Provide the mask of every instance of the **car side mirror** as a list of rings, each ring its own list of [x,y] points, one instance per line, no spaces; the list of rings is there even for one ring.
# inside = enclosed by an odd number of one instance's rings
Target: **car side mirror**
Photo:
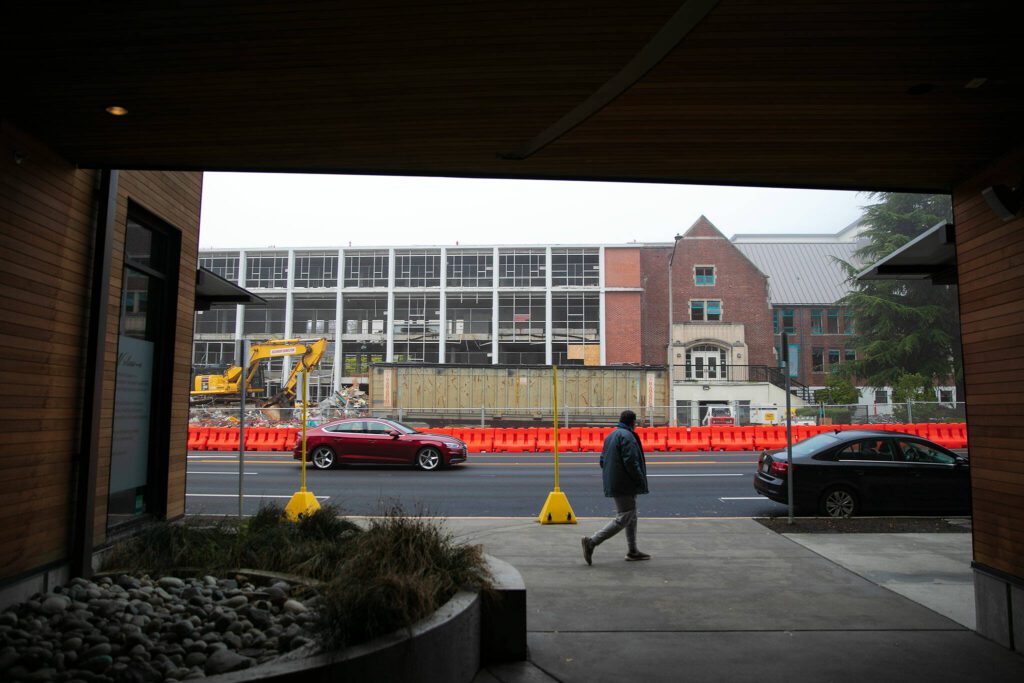
[[[400,432],[399,432],[395,430],[388,430],[387,433],[393,438],[397,438],[400,436]]]

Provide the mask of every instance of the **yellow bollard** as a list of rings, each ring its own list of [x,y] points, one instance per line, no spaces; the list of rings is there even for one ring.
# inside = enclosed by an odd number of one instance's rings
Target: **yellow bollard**
[[[553,406],[554,410],[553,431],[554,457],[554,470],[555,476],[554,489],[550,492],[537,520],[542,524],[576,524],[577,520],[570,505],[565,493],[560,490],[559,483],[558,423],[558,393],[557,366],[553,366],[553,385],[554,393]]]
[[[301,435],[302,453],[301,482],[300,490],[293,494],[285,509],[286,517],[292,521],[297,521],[302,518],[307,517],[320,509],[320,505],[314,494],[306,490],[306,469],[307,463],[306,440],[307,406],[308,402],[307,369],[304,368],[302,374],[302,393],[303,399]]]

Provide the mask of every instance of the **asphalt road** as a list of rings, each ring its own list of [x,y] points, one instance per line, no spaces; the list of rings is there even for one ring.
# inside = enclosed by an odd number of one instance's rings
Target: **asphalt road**
[[[448,517],[472,517],[537,516],[555,482],[552,454],[470,454],[468,461],[449,470],[422,472],[414,468],[354,467],[322,471],[309,467],[306,486],[324,503],[334,504],[351,515],[378,515],[389,505],[398,504],[407,513],[419,512]],[[638,506],[641,516],[669,518],[690,517],[744,517],[786,514],[786,507],[755,494],[752,483],[757,453],[717,453],[673,454],[653,453],[647,455],[650,495],[640,497]],[[234,514],[238,511],[238,454],[191,453],[188,459],[186,510],[188,514]],[[252,514],[263,501],[284,505],[300,485],[300,467],[289,453],[246,453],[244,514]],[[560,486],[578,517],[608,517],[614,509],[610,499],[604,498],[596,453],[560,455]]]

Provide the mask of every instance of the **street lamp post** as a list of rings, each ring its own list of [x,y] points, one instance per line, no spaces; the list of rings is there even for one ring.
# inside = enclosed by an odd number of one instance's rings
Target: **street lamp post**
[[[674,321],[673,296],[673,263],[678,243],[683,236],[677,233],[674,238],[673,247],[668,262],[668,338],[666,352],[669,382],[669,403],[670,423],[673,427],[677,426],[677,417],[674,404],[673,390],[674,384],[674,359],[672,350]]]

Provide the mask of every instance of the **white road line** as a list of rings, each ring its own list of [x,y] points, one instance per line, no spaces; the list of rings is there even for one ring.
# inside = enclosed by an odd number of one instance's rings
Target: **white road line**
[[[719,499],[720,501],[741,500],[758,500],[767,501],[768,499],[762,496],[756,496],[754,497],[720,497]]]
[[[212,494],[186,493],[186,497],[216,497],[237,499],[238,498],[237,494]],[[246,494],[244,498],[265,498],[290,499],[294,496],[288,495],[272,495],[268,494],[264,495],[256,494]],[[330,496],[314,496],[319,500],[325,500],[330,498]]]
[[[200,459],[217,458],[224,459],[233,458],[237,458],[239,454],[235,453],[228,455],[188,455],[186,459]]]
[[[733,476],[738,477],[747,475],[743,473],[704,473],[700,474],[648,474],[647,477],[726,477]]]
[[[238,472],[236,471],[233,472],[229,471],[197,471],[187,470],[187,474],[202,474],[225,475],[230,475],[237,476]],[[260,474],[257,472],[245,472],[244,475],[252,475],[254,476]]]

